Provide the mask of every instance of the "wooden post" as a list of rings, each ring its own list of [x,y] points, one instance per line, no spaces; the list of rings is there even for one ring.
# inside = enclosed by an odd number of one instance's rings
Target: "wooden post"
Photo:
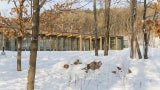
[[[78,45],[79,47],[78,42],[78,38],[76,38],[76,50],[78,50]]]
[[[102,37],[100,37],[100,50],[102,50]]]
[[[81,34],[79,38],[80,42],[80,51],[82,51],[82,36]]]
[[[115,40],[116,48],[114,49],[118,50],[118,37],[116,35]]]
[[[109,41],[108,46],[109,44],[108,48],[110,51],[110,44],[111,46],[110,38],[109,36]]]
[[[92,40],[92,36],[90,36],[90,42],[89,40],[90,44],[89,46],[91,51],[92,49],[93,51]]]
[[[44,38],[43,41],[43,46],[45,52],[47,48],[46,49],[46,44],[47,40],[46,36],[42,37]]]
[[[40,39],[42,38],[39,36],[38,37],[38,41],[39,39],[38,44],[38,51],[40,51],[41,43]],[[27,43],[26,46],[27,47],[28,46],[28,42],[25,43]],[[27,39],[26,38],[26,40],[27,40]]]
[[[71,46],[70,44],[71,48],[71,52],[73,49],[73,37],[70,37]]]
[[[56,45],[55,48],[56,46],[56,51],[60,50],[58,48],[59,43],[58,45],[58,36],[56,36],[56,38],[55,42],[56,40],[55,45]]]
[[[63,36],[63,42],[62,40],[63,45],[62,43],[62,49],[63,47],[62,51],[65,51],[65,36]]]
[[[64,49],[64,37],[62,35],[60,41],[60,47],[61,45],[60,50],[63,51]]]
[[[71,50],[71,37],[69,37],[68,40],[68,50]]]
[[[65,43],[66,47],[65,45],[67,52],[68,50],[68,39],[70,38],[66,37],[66,42]]]
[[[70,37],[68,37],[68,50],[72,50],[70,48],[71,46]]]
[[[52,50],[55,50],[55,37],[52,37]]]
[[[84,39],[82,40],[83,44],[83,51],[86,51],[86,40]]]

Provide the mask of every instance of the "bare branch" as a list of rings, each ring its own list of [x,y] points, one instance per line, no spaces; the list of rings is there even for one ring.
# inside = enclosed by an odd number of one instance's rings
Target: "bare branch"
[[[41,9],[47,0],[43,0],[43,2],[42,0],[39,6],[40,6]]]

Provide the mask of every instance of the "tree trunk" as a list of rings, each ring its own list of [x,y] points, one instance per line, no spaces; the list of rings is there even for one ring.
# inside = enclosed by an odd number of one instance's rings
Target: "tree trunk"
[[[148,43],[149,39],[148,38],[148,34],[146,30],[146,24],[144,23],[142,28],[143,29],[144,39],[144,59],[148,59]],[[146,18],[146,8],[147,10],[146,0],[144,0],[144,9],[143,16],[143,20],[145,23]]]
[[[106,31],[105,32],[104,45],[104,56],[107,56],[108,55],[109,45],[109,30],[110,26],[109,28],[110,20],[110,6],[111,0],[105,0],[105,27]]]
[[[23,40],[22,36],[18,36],[17,39],[17,71],[21,71],[21,55],[22,49],[21,51],[22,47],[22,40]],[[17,10],[19,22],[20,30],[20,32],[23,32],[23,24],[22,20],[23,14],[23,5],[25,0],[21,0],[23,1],[20,1],[20,7],[19,11]]]
[[[32,39],[30,47],[31,48],[30,55],[29,68],[28,73],[28,77],[27,90],[34,90],[35,75],[36,71],[36,61],[38,46],[38,40],[39,26],[39,13],[40,11],[39,0],[33,0],[33,12],[34,10],[33,14],[32,23],[33,23],[32,34]]]
[[[21,52],[22,46],[22,37],[17,37],[17,71],[21,71],[21,54],[22,50]]]
[[[137,47],[136,49],[137,45],[135,44],[137,44],[134,36],[132,36],[131,39],[131,58],[134,59],[136,58],[136,51]]]
[[[136,57],[136,45],[137,47],[136,42],[136,32],[135,28],[136,14],[137,0],[131,0],[130,2],[131,16],[131,54],[130,55],[132,56],[129,56],[133,59],[137,58]]]
[[[148,59],[148,43],[147,32],[145,32],[144,35],[144,59]]]
[[[5,55],[5,39],[4,35],[4,31],[3,29],[2,36],[2,50],[1,54],[4,55]]]
[[[96,5],[96,0],[94,0],[93,6],[94,10],[94,22],[95,20],[94,25],[94,27],[95,31],[94,29],[95,37],[95,56],[98,56],[98,45],[97,38],[98,40],[97,29],[97,18]]]
[[[137,38],[136,39],[136,45],[138,46],[136,46],[138,54],[139,59],[142,59],[142,55],[140,50],[139,45]]]

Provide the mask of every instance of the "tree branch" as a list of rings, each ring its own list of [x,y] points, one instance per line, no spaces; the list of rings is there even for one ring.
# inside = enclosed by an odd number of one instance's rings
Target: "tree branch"
[[[42,0],[39,6],[40,6],[41,9],[47,0],[43,0],[43,2]]]

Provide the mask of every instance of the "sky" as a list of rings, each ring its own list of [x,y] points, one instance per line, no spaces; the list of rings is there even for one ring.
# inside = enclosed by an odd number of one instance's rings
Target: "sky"
[[[10,16],[11,8],[15,6],[14,5],[12,2],[8,4],[6,1],[7,0],[0,0],[0,8],[1,16],[13,17],[15,16],[11,15]],[[78,8],[83,6],[83,9],[91,9],[94,7],[92,5],[94,4],[89,0],[78,0],[81,2],[75,5],[74,4],[74,8]],[[57,2],[61,3],[65,1],[66,0],[54,0],[54,2],[49,2],[45,4],[41,10],[42,11],[47,10],[45,9],[50,9],[55,2]],[[122,0],[121,1],[121,3],[116,3],[119,1],[121,0],[119,0],[110,0],[112,1],[111,6],[114,6],[112,7],[117,6],[125,6],[128,5],[124,2],[127,0]],[[97,7],[102,7],[102,5],[100,4],[98,4]],[[153,1],[151,0],[146,0],[149,1]],[[142,1],[144,0],[140,0],[138,1]]]
[[[13,4],[12,3],[8,4],[8,3],[4,1],[0,1],[0,11],[2,16],[11,16],[9,14],[10,10],[13,6]]]
[[[6,1],[2,1],[0,0],[0,13],[1,13],[1,16],[13,17],[13,15],[10,15],[10,12],[11,12],[11,8],[13,8],[14,7],[14,4],[11,2],[9,4]],[[84,6],[83,8],[92,8],[92,2],[88,1],[87,2],[81,2],[82,3],[76,4],[76,8]],[[53,6],[55,2],[49,2],[47,3],[42,7],[41,11],[47,10],[46,9],[49,9],[54,6]],[[61,0],[61,1],[60,0],[57,2],[62,3],[64,0]],[[83,0],[82,1],[83,1]],[[85,6],[84,6],[85,5]]]

